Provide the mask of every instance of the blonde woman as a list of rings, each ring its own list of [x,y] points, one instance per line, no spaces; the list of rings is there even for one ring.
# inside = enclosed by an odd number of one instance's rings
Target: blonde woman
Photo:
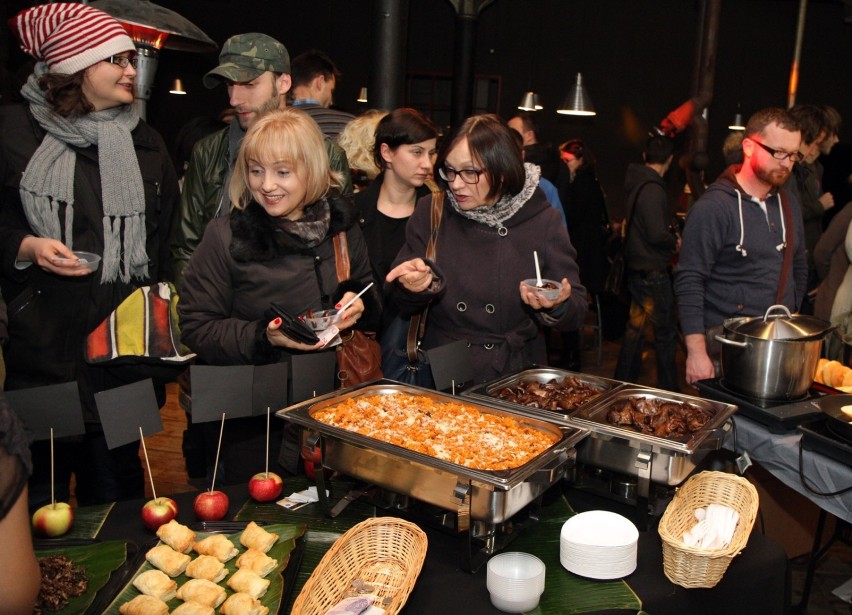
[[[376,164],[373,153],[376,128],[380,120],[387,115],[386,111],[372,109],[366,111],[348,123],[338,137],[338,143],[345,151],[349,164],[354,186],[356,192],[363,190],[373,181],[380,172],[380,167]]]
[[[338,193],[338,178],[330,167],[323,138],[315,122],[301,110],[288,108],[264,114],[247,132],[238,155],[229,191],[235,209],[227,216],[211,220],[186,269],[179,310],[182,341],[196,353],[200,362],[213,365],[260,365],[286,361],[289,354],[329,350],[292,340],[281,331],[281,320],[270,313],[270,304],[274,302],[293,315],[333,308],[351,299],[373,279],[366,248],[351,201]],[[265,446],[249,436],[263,437],[264,428],[256,429],[255,419],[230,420],[225,435],[232,438],[231,445],[221,447],[225,457],[224,482],[245,481],[257,467],[263,467]],[[343,330],[378,319],[380,306],[377,293],[368,292],[350,306],[338,328]],[[345,230],[348,238],[351,278],[338,284],[333,245],[333,235]]]

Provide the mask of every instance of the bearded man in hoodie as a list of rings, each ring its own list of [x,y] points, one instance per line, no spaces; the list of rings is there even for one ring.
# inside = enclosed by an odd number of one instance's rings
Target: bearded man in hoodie
[[[682,247],[675,275],[675,289],[681,325],[687,347],[686,380],[689,384],[716,376],[719,368],[720,345],[713,339],[726,318],[763,315],[770,306],[781,303],[794,313],[801,304],[807,286],[807,264],[801,208],[795,195],[785,193],[781,188],[789,176],[795,163],[801,161],[801,134],[798,124],[786,111],[778,108],[768,108],[757,112],[748,121],[742,144],[744,159],[742,165],[732,165],[707,189],[690,210],[683,233]]]

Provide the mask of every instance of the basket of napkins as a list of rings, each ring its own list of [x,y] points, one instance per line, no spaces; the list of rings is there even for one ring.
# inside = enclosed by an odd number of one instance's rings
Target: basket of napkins
[[[291,615],[396,615],[404,605],[422,568],[427,548],[427,536],[416,524],[394,517],[378,517],[368,519],[354,526],[339,538],[324,556],[302,589],[294,604]]]
[[[670,581],[686,588],[712,588],[719,582],[733,559],[746,546],[758,511],[759,499],[755,487],[745,478],[724,472],[706,471],[692,476],[680,487],[667,507],[659,524],[659,533],[662,539],[664,572]]]

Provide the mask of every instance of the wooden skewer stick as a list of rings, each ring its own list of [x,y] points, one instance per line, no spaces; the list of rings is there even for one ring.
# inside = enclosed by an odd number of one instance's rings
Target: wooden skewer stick
[[[50,429],[50,465],[51,487],[51,507],[55,509],[55,494],[54,471],[54,431],[52,427]]]
[[[269,469],[268,471],[269,455],[270,426],[270,408],[268,405],[267,410],[266,438],[266,455],[265,476],[268,480]]]
[[[212,493],[214,489],[220,453],[223,434],[224,425],[226,414],[227,413],[223,412],[221,422],[219,438],[218,442],[213,475],[209,492]]]
[[[152,491],[153,499],[157,499],[155,488],[148,457],[142,428],[140,425],[139,429],[140,433],[140,440],[142,445],[143,453]]]

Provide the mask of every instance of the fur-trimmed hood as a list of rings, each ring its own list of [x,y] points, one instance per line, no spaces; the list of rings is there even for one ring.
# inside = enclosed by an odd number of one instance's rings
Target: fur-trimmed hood
[[[232,239],[229,249],[231,256],[238,262],[266,262],[278,257],[290,254],[309,254],[313,251],[297,237],[282,230],[274,218],[270,217],[260,205],[252,201],[243,210],[235,209],[231,212],[230,221]],[[328,235],[333,235],[343,230],[348,230],[357,220],[357,212],[351,198],[334,191],[308,207],[313,207],[325,200],[329,204],[331,220]]]

